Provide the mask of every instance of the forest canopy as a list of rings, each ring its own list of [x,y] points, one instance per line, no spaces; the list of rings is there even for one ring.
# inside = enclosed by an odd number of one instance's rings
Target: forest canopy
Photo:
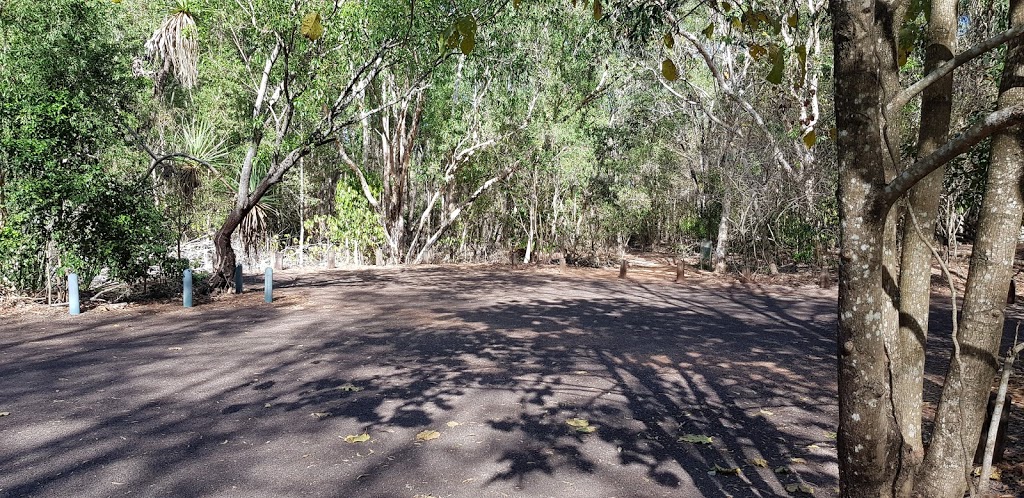
[[[836,240],[835,173],[819,88],[828,88],[827,45],[820,42],[821,13],[810,13],[805,22],[772,23],[769,11],[698,4],[679,24],[693,34],[670,33],[671,4],[652,11],[596,2],[418,2],[362,1],[241,2],[206,0],[151,2],[8,2],[3,9],[2,122],[3,286],[33,292],[59,283],[69,270],[135,281],[183,266],[204,267],[215,273],[234,267],[235,251],[257,260],[276,250],[291,250],[315,261],[329,251],[358,264],[506,260],[511,250],[526,262],[561,252],[576,264],[605,265],[632,248],[692,255],[703,239],[717,241],[718,265],[763,272],[796,263],[825,268]],[[787,49],[786,40],[806,39],[812,44]]]

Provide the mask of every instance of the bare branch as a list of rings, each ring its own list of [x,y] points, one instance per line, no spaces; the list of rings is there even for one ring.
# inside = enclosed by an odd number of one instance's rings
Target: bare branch
[[[516,169],[522,160],[516,160],[497,175],[489,179],[482,184],[462,203],[445,217],[441,224],[428,239],[418,253],[414,262],[417,264],[421,262],[426,253],[439,239],[459,216],[481,195],[488,190],[495,184],[509,177]]]
[[[1003,32],[970,48],[941,65],[923,78],[909,87],[901,91],[886,107],[887,112],[901,108],[926,88],[951,72],[958,67],[995,48],[1024,34],[1024,25],[1014,27]]]
[[[744,98],[733,90],[720,71],[712,56],[698,39],[690,33],[680,29],[679,33],[691,43],[701,55],[723,93],[739,104],[754,120],[757,125],[770,140],[775,159],[787,173],[792,174],[795,172],[777,143],[771,139],[772,135],[760,113]]]
[[[697,107],[707,116],[709,120],[730,132],[742,137],[743,133],[740,129],[732,127],[722,121],[707,109],[702,103],[697,100],[693,100],[680,93],[670,85],[663,77],[657,69],[648,67],[647,69],[654,73],[659,82],[667,90],[678,99],[686,103]]]
[[[282,47],[279,39],[275,44],[273,50],[266,60],[262,74],[260,83],[257,88],[256,100],[253,107],[252,116],[254,119],[260,115],[263,102],[266,96],[271,71],[277,59]]]
[[[989,114],[956,137],[952,139],[931,154],[918,160],[893,179],[885,188],[880,199],[886,207],[890,206],[909,191],[916,183],[933,171],[985,139],[1004,129],[1024,121],[1024,105],[997,110]]]
[[[1014,346],[1007,352],[1000,373],[1000,381],[988,429],[978,489],[978,496],[986,496],[991,476],[992,462],[1004,404],[1007,400],[1008,385],[1013,369],[1013,364],[1024,347],[1024,343],[1020,343],[1016,340],[1019,336],[1020,323],[1018,320],[1015,336]]]
[[[350,157],[345,150],[344,146],[339,140],[337,143],[337,149],[342,160],[356,175],[360,183],[361,189],[368,203],[373,207],[375,211],[379,211],[379,203],[373,194],[371,189],[361,169]]]

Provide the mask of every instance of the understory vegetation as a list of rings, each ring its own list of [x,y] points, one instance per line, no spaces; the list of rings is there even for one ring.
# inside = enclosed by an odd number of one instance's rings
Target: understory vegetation
[[[833,267],[837,237],[836,174],[828,111],[828,46],[819,39],[827,17],[811,11],[806,23],[735,27],[738,17],[709,7],[679,23],[695,38],[653,36],[658,29],[645,10],[574,8],[561,2],[270,2],[240,3],[209,0],[169,2],[56,2],[45,5],[9,4],[3,9],[2,228],[3,285],[8,292],[33,293],[61,286],[68,271],[134,282],[205,264],[189,247],[217,248],[204,262],[216,274],[237,251],[262,262],[279,250],[302,254],[307,265],[335,252],[339,261],[368,264],[493,261],[540,261],[559,251],[577,265],[613,264],[627,250],[654,250],[691,257],[705,239],[716,243],[722,269],[764,272],[794,264]],[[780,44],[795,37],[811,39],[810,52],[797,54]],[[754,42],[761,36],[777,44],[762,58]],[[229,244],[201,244],[227,228]],[[784,71],[780,85],[765,80],[776,68]],[[675,75],[663,69],[663,61],[675,61]]]
[[[210,290],[226,289],[241,259],[267,264],[285,250],[300,264],[324,264],[328,257],[355,264],[552,261],[556,254],[577,265],[614,265],[627,251],[655,251],[685,258],[706,255],[713,271],[751,273],[805,270],[839,282],[840,468],[846,496],[963,496],[972,462],[954,454],[959,440],[977,440],[1002,331],[1002,308],[1021,219],[1018,121],[1024,116],[1017,80],[1024,9],[1015,1],[890,0],[863,11],[847,2],[633,0],[291,0],[56,0],[45,2],[0,1],[0,293],[60,301],[68,273],[78,273],[88,293],[177,281],[186,267],[206,270]],[[961,399],[969,409],[942,419],[929,446],[922,438],[920,409],[933,262],[959,256],[959,243],[975,244],[958,335],[967,354],[953,357],[940,414],[950,415]]]

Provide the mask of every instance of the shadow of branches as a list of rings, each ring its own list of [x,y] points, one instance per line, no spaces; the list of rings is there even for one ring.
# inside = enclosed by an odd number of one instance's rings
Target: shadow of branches
[[[437,268],[283,275],[275,304],[262,304],[259,290],[184,311],[170,306],[40,320],[29,316],[5,317],[0,333],[0,410],[11,412],[0,420],[0,496],[212,495],[283,496],[785,496],[788,483],[814,486],[816,496],[830,496],[836,483],[835,431],[834,297],[814,291],[763,292],[722,287],[698,287],[475,269],[458,272]],[[585,419],[595,431],[584,434],[565,423],[570,418]],[[342,438],[366,432],[371,441],[349,444]],[[679,440],[686,435],[710,437],[710,445]],[[438,431],[436,440],[416,440],[423,430]]]

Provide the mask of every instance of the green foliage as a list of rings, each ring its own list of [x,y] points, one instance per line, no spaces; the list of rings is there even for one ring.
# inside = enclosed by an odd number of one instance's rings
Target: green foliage
[[[78,272],[86,285],[103,267],[109,268],[112,277],[131,282],[147,276],[151,265],[166,263],[167,232],[151,197],[134,177],[120,128],[128,118],[123,114],[137,105],[142,85],[132,76],[128,49],[121,43],[117,7],[105,2],[67,0],[54,2],[20,2],[4,10],[0,30],[0,165],[3,169],[0,202],[5,215],[0,221],[0,273],[8,286],[34,292],[69,271]]]
[[[0,233],[0,273],[9,279],[9,284],[23,290],[37,290],[45,286],[47,266],[59,277],[69,272],[76,272],[86,284],[104,268],[108,268],[111,278],[127,282],[135,282],[147,277],[151,266],[156,264],[165,270],[177,270],[175,263],[166,256],[170,238],[163,226],[162,215],[132,179],[111,175],[96,164],[76,168],[52,168],[30,179],[21,179],[9,184],[6,207],[11,214]]]
[[[375,213],[368,206],[365,199],[359,190],[357,181],[353,178],[348,181],[339,182],[335,195],[335,213],[329,216],[322,216],[315,217],[308,222],[308,229],[321,224],[327,227],[327,235],[329,242],[335,245],[346,245],[350,247],[354,245],[362,252],[369,253],[384,243],[384,233]],[[379,196],[379,191],[374,194]]]
[[[716,232],[721,218],[721,204],[715,203],[702,210],[698,210],[694,213],[682,216],[679,220],[677,230],[685,236],[694,240],[713,240],[717,234]]]
[[[407,175],[402,184],[397,240],[403,258],[437,234],[435,250],[474,256],[532,239],[534,246],[594,254],[625,241],[639,247],[681,246],[716,235],[722,198],[743,199],[774,192],[777,197],[746,203],[746,226],[733,233],[742,244],[773,237],[797,253],[807,246],[806,226],[825,226],[808,207],[775,207],[799,196],[788,184],[774,190],[757,184],[780,181],[759,146],[767,139],[730,99],[718,99],[718,83],[683,35],[684,29],[710,47],[729,43],[730,51],[712,50],[714,58],[733,57],[720,74],[766,117],[768,134],[822,151],[829,141],[823,132],[805,129],[790,95],[828,63],[800,44],[816,20],[801,6],[607,0],[571,10],[562,2],[450,2],[446,0],[332,2],[327,0],[228,2],[209,0],[126,2],[59,0],[55,3],[8,2],[0,29],[0,186],[2,251],[13,257],[4,271],[35,287],[46,263],[87,273],[113,263],[120,278],[137,278],[162,255],[165,234],[157,212],[175,223],[180,241],[204,236],[220,226],[219,214],[233,206],[242,160],[250,143],[255,145],[250,192],[289,151],[304,144],[342,94],[353,98],[334,120],[354,124],[315,138],[321,145],[338,138],[369,180],[383,206],[384,137],[412,124],[413,111],[398,112],[393,102],[424,95],[417,136],[411,138]],[[305,157],[301,209],[294,170],[266,195],[239,231],[250,248],[262,249],[273,234],[298,233],[300,224],[333,243],[356,243],[364,253],[383,245],[384,229],[354,180],[338,172],[338,153],[326,144]],[[194,87],[167,78],[134,76],[163,68],[161,61],[145,59],[143,43],[169,16],[187,15],[192,21],[185,34],[197,44]],[[187,152],[212,166],[181,159],[156,168],[154,192],[139,183],[149,159],[124,142],[130,126],[156,153]],[[353,70],[385,44],[389,43],[380,75],[351,94],[344,93]],[[255,95],[267,57],[279,50],[267,77],[270,91],[253,118]],[[751,140],[736,142],[709,124],[706,114],[719,117]],[[482,184],[497,180],[471,207],[462,205]],[[687,101],[665,93],[659,71]],[[778,216],[793,209],[793,227]],[[459,151],[493,140],[463,157]],[[377,109],[364,123],[359,113]],[[681,17],[669,26],[669,11]]]

